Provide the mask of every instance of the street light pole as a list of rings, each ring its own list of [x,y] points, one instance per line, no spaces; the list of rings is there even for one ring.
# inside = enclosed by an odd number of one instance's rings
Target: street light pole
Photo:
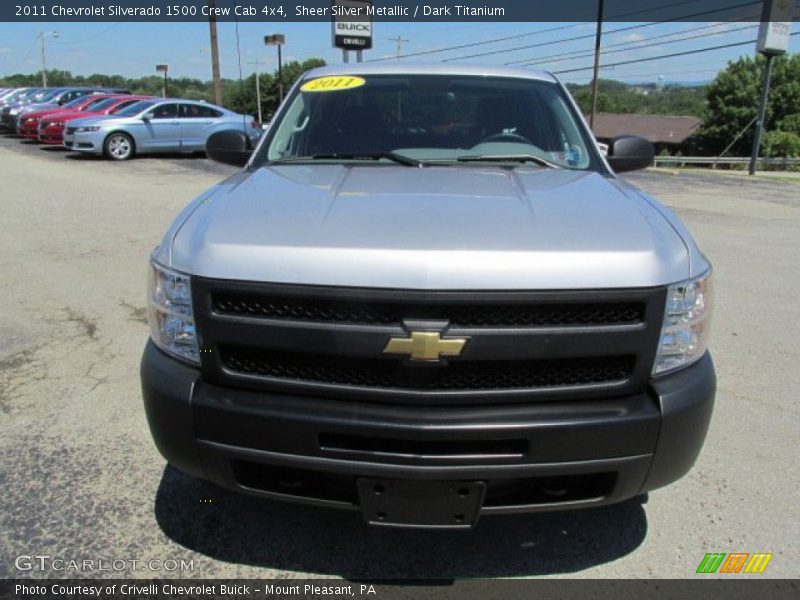
[[[259,69],[259,65],[263,63],[257,60],[247,63],[255,66],[255,80],[257,99],[257,115],[258,123],[261,124],[262,122],[262,108],[261,101],[260,84],[259,80],[260,76]]]
[[[794,3],[783,0],[764,0],[762,6],[762,13],[756,46],[756,50],[766,58],[761,96],[749,166],[749,175],[755,175],[766,120],[773,63],[775,56],[785,54],[788,50],[791,33],[792,16]]]
[[[761,146],[766,117],[774,56],[773,54],[767,54],[764,72],[762,90],[755,132],[749,165],[749,175],[755,175],[759,153]]]
[[[54,38],[58,38],[58,31],[52,31],[50,32],[40,32],[39,36],[41,43],[41,59],[42,67],[41,71],[42,81],[42,86],[47,88],[46,69],[46,63],[45,40],[46,36],[53,36]]]
[[[162,93],[163,97],[166,98],[168,93],[168,64],[156,64],[156,72],[164,72],[164,80],[163,84]]]
[[[284,94],[283,82],[282,71],[282,55],[281,44],[277,44],[278,62],[278,72],[279,94],[279,103],[282,103]]]
[[[285,35],[281,34],[272,34],[264,37],[264,41],[265,45],[273,45],[277,46],[278,64],[278,78],[279,100],[279,105],[283,100],[284,90],[282,72],[282,54],[281,47],[285,42]]]

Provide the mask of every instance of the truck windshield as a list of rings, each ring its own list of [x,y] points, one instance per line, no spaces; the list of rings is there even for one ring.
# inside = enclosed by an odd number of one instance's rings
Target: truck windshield
[[[334,161],[369,160],[376,162],[409,158],[409,163],[479,165],[485,162],[560,168],[587,169],[595,166],[595,159],[587,148],[588,137],[578,124],[575,113],[562,89],[553,82],[529,79],[475,76],[421,75],[378,75],[323,77],[306,80],[288,100],[288,106],[272,129],[255,162],[298,164],[307,161]]]

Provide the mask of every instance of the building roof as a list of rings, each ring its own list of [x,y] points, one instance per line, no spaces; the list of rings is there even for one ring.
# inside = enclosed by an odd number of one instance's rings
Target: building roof
[[[602,113],[597,113],[594,122],[594,133],[598,139],[608,139],[621,135],[635,135],[643,137],[654,143],[663,143],[680,144],[696,132],[702,124],[702,120],[696,117],[686,116],[672,116]]]

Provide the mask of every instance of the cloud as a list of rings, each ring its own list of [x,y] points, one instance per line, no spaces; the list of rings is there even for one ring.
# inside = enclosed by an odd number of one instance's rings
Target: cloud
[[[5,54],[9,54],[13,53],[13,52],[12,48],[8,47],[0,47],[0,55]]]
[[[622,40],[625,42],[638,42],[646,39],[644,35],[637,33],[631,33],[623,36]]]

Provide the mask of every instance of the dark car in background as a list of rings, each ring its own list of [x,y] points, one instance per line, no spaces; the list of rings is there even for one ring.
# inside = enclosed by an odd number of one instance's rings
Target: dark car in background
[[[24,91],[10,100],[0,110],[0,126],[11,133],[16,133],[16,125],[19,115],[26,110],[26,108],[34,104],[45,103],[61,92],[62,88],[31,88]]]
[[[41,105],[36,108],[44,108],[45,106],[52,107],[62,106],[78,98],[91,94],[122,95],[126,95],[131,94],[129,90],[122,88],[86,87],[73,87],[69,88],[64,88],[59,92],[50,97],[46,102],[37,103]]]

